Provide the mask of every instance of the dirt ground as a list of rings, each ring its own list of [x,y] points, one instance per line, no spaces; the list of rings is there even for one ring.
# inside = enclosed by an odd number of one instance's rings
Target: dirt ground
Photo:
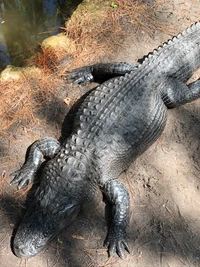
[[[19,168],[23,163],[27,147],[38,138],[45,136],[53,136],[58,138],[65,132],[64,119],[69,109],[62,99],[67,97],[72,98],[71,93],[75,91],[80,95],[87,91],[89,87],[73,86],[67,83],[57,95],[55,101],[50,103],[41,110],[34,124],[30,127],[22,123],[13,125],[8,130],[0,132],[0,173],[1,177],[0,198],[0,267],[8,267],[47,267],[112,267],[158,267],[165,267],[200,266],[200,136],[200,100],[173,110],[168,110],[168,119],[166,127],[161,137],[143,155],[139,157],[121,177],[129,190],[131,197],[131,217],[127,232],[131,252],[124,261],[115,256],[108,259],[107,252],[103,245],[106,234],[106,222],[104,218],[105,208],[100,191],[96,193],[92,202],[86,203],[76,221],[46,247],[46,249],[31,259],[20,259],[15,256],[11,249],[13,230],[21,220],[25,196],[17,191],[16,186],[8,186],[11,179],[9,174]],[[108,60],[119,61],[136,61],[170,38],[174,34],[181,32],[199,19],[200,15],[200,0],[190,0],[186,1],[178,0],[156,1],[157,8],[155,12],[157,21],[166,26],[166,31],[155,30],[148,34],[144,31],[137,35],[129,33],[124,41],[125,45],[120,44],[119,48]],[[125,24],[129,27],[129,21],[124,21]],[[150,6],[156,2],[149,1]],[[197,72],[195,78],[200,77]]]

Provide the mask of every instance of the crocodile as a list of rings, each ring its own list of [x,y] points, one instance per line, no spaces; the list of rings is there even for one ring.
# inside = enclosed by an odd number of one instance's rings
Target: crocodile
[[[27,159],[21,169],[15,172],[11,184],[18,184],[19,189],[32,183],[44,158],[48,159],[42,171],[39,185],[35,193],[34,198],[16,232],[13,242],[13,250],[16,256],[29,258],[37,254],[61,231],[74,221],[80,210],[91,188],[99,188],[111,205],[111,220],[105,241],[109,257],[116,254],[123,259],[130,250],[127,240],[126,229],[129,222],[130,202],[129,193],[122,181],[117,177],[162,134],[167,118],[167,109],[176,107],[194,100],[200,97],[200,79],[187,84],[187,82],[192,75],[200,66],[200,23],[197,22],[182,33],[160,46],[141,61],[134,63],[121,62],[111,63],[100,63],[71,70],[65,77],[75,83],[82,84],[93,81],[103,77],[104,82],[100,84],[85,97],[76,114],[71,135],[61,144],[55,138],[45,137],[36,141],[31,145]]]

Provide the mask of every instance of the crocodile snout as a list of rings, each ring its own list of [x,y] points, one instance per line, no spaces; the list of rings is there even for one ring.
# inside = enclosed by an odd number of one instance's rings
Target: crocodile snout
[[[32,257],[37,254],[39,249],[37,249],[32,245],[27,245],[29,246],[22,244],[14,244],[13,247],[14,253],[17,257],[22,258],[28,258]]]

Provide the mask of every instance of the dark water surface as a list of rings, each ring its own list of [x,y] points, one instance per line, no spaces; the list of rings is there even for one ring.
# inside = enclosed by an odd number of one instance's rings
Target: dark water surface
[[[81,1],[53,0],[0,0],[0,69],[9,64],[16,66],[21,66],[26,58],[33,54],[36,47],[43,40],[51,35],[54,35],[58,33],[59,27],[64,21],[65,18],[70,16],[73,10]]]

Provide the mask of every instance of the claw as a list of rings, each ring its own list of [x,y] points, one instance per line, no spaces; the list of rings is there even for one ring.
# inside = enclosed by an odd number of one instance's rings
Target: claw
[[[29,179],[22,179],[18,184],[18,188],[19,190],[28,185],[31,183]]]
[[[108,251],[109,257],[113,256],[116,252],[121,259],[124,259],[125,257],[125,252],[124,254],[125,249],[130,255],[130,249],[127,242],[126,241],[124,235],[125,237],[125,233],[122,229],[118,229],[118,231],[116,231],[112,229],[113,230],[110,230],[108,234],[104,243],[105,244],[103,245],[108,247]]]
[[[113,256],[116,251],[116,243],[115,245],[114,243],[110,245],[108,249],[109,255],[109,257]]]
[[[18,170],[14,172],[9,175],[10,176],[14,176],[14,177],[11,181],[10,183],[11,185],[16,184],[20,182],[21,178],[20,174],[21,172],[22,171]]]
[[[124,239],[123,244],[124,246],[126,251],[130,254],[130,252],[131,254],[130,249],[126,241]]]
[[[126,258],[125,257],[123,250],[122,243],[120,242],[117,247],[116,251],[118,256],[122,259]]]
[[[128,245],[126,241],[124,240],[123,240],[120,242],[119,243],[116,250],[117,253],[120,258],[123,259],[125,258],[124,252],[124,248],[130,255],[130,250]]]
[[[10,176],[14,176],[13,180],[9,183],[11,184],[14,184],[18,182],[20,179],[18,178],[20,173],[20,170],[18,170],[14,172],[9,175]]]
[[[10,174],[10,176],[14,176],[13,181],[12,179],[10,183],[11,185],[18,184],[18,188],[19,190],[24,187],[28,185],[33,181],[35,172],[33,171],[35,170],[29,170],[25,167],[27,166],[25,164],[22,168]]]
[[[92,74],[91,68],[87,66],[88,67],[84,67],[71,70],[68,71],[69,75],[65,76],[64,75],[64,79],[68,80],[72,80],[74,84],[80,84],[84,85],[88,83],[93,81],[94,79],[93,75]]]

